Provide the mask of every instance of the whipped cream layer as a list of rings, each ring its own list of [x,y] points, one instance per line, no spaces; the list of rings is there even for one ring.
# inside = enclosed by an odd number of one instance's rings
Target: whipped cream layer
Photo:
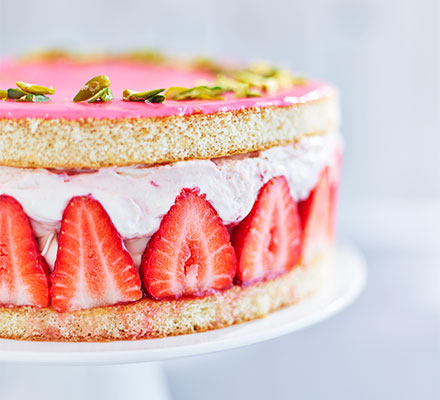
[[[156,232],[162,219],[174,202],[176,197],[183,188],[198,188],[212,204],[226,225],[239,222],[249,213],[263,184],[275,176],[283,175],[287,178],[292,195],[295,200],[305,199],[316,184],[322,168],[331,164],[342,142],[339,134],[333,132],[323,135],[317,135],[303,138],[297,143],[250,154],[209,160],[196,160],[179,162],[167,165],[118,167],[87,171],[60,171],[6,167],[0,167],[0,193],[12,196],[19,201],[30,218],[44,256],[52,266],[56,255],[56,235],[59,229],[64,209],[72,197],[80,195],[91,195],[101,203],[110,216],[116,228],[125,240],[127,247],[138,265],[149,236]]]

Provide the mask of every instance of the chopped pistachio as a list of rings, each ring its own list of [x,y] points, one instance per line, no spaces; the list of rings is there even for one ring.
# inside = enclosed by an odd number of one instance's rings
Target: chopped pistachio
[[[253,87],[264,90],[271,93],[276,91],[280,88],[276,79],[272,77],[265,77],[252,72],[245,70],[241,70],[243,71],[239,71],[235,74],[235,78],[239,81],[246,83]]]
[[[174,90],[172,92],[171,90],[172,96],[165,94],[167,97],[171,97],[174,100],[217,100],[224,99],[220,96],[227,91],[225,88],[218,86],[211,86],[213,87],[205,86],[196,86],[185,90],[178,91],[177,89],[184,89],[182,88],[170,88]]]
[[[156,89],[144,92],[133,92],[129,89],[125,89],[123,93],[123,100],[126,101],[145,101],[150,99],[163,92],[166,89]]]
[[[302,85],[306,83],[306,79],[294,75],[285,69],[277,68],[266,62],[257,62],[249,65],[246,69],[236,72],[235,78],[241,81],[249,83],[250,85],[261,89],[270,93],[277,91],[280,89],[286,89],[296,85]]]
[[[222,74],[219,74],[215,83],[215,85],[225,88],[226,91],[230,91],[234,92],[236,98],[257,97],[261,97],[262,94],[258,91],[254,89],[247,83],[241,82],[237,80]]]
[[[239,70],[241,71],[236,72],[234,78],[239,81],[255,87],[263,89],[265,84],[265,78],[262,76],[258,74],[249,71],[243,70]]]
[[[82,87],[73,100],[75,102],[80,102],[93,99],[94,97],[104,89],[108,88],[111,84],[110,79],[105,75],[101,75],[95,77],[91,79]],[[107,99],[102,101],[108,101]],[[91,102],[96,101],[95,99]],[[98,95],[98,100],[100,97]]]
[[[72,58],[72,54],[64,50],[55,48],[53,49],[41,50],[29,53],[24,57],[24,60],[39,61],[48,61],[48,62]]]
[[[261,97],[262,95],[263,94],[259,91],[248,86],[240,90],[235,91],[235,97],[238,98],[258,97]]]
[[[27,94],[18,99],[16,99],[16,101],[23,102],[33,102],[34,98],[34,95],[32,94]]]
[[[284,69],[274,69],[272,74],[271,77],[272,78],[276,80],[280,89],[284,89],[297,85],[303,85],[306,83],[306,79],[302,77],[298,76],[295,76],[288,71]]]
[[[26,94],[26,95],[16,100],[16,101],[27,102],[33,102],[37,103],[40,102],[46,102],[51,100],[46,96],[41,94],[33,94],[29,93],[31,94]]]
[[[42,86],[28,83],[21,81],[17,81],[16,83],[17,87],[26,92],[27,93],[41,95],[51,95],[55,94],[55,88],[51,87],[49,88]]]
[[[11,88],[7,90],[8,98],[11,99],[19,99],[27,95],[27,93],[19,89]]]
[[[88,103],[101,102],[107,102],[113,99],[114,98],[113,94],[109,88],[107,87],[102,89],[89,99],[88,98]]]
[[[174,97],[183,93],[189,90],[188,88],[182,87],[169,87],[164,94],[167,97],[165,98],[174,99]]]
[[[159,95],[161,94],[154,96],[145,100],[145,102],[150,103],[163,103],[166,98],[164,95]]]
[[[156,50],[146,49],[142,49],[144,50],[139,50],[131,52],[126,55],[127,58],[135,61],[151,63],[159,63],[165,60],[165,56],[160,52]]]
[[[259,61],[251,63],[247,68],[247,71],[251,72],[258,75],[265,76],[265,77],[272,76],[274,72],[274,67],[269,63],[265,61]]]
[[[294,76],[292,73],[285,69],[276,68],[270,64],[266,62],[257,62],[251,64],[246,70],[253,73],[260,75],[266,78],[274,78],[277,82],[279,88],[283,89],[288,88],[295,85],[302,85],[306,83],[306,79],[298,76]],[[269,84],[269,86],[275,87],[274,83],[273,85]]]
[[[216,73],[220,73],[225,72],[226,68],[222,65],[208,57],[202,57],[204,56],[200,57],[197,57],[192,60],[192,64],[193,68],[209,72]]]
[[[269,78],[265,78],[263,86],[263,90],[267,91],[269,93],[273,93],[279,90],[280,88],[280,86],[276,78],[272,77],[267,77]]]
[[[270,77],[276,80],[279,87],[279,88],[283,89],[291,87],[293,84],[293,77],[288,71],[281,69],[275,69]]]
[[[5,90],[0,89],[0,100],[4,100],[8,98],[8,92],[9,91]]]
[[[50,98],[44,95],[36,94],[37,95],[33,95],[33,100],[31,101],[36,102],[45,102],[50,101]]]
[[[224,74],[219,74],[216,79],[215,84],[216,86],[223,87],[225,90],[230,91],[236,92],[237,91],[242,91],[248,88],[250,86],[246,83],[245,83],[238,81],[237,80],[227,76]]]
[[[297,85],[299,86],[307,84],[308,81],[306,77],[300,76],[296,76],[292,78],[292,83],[293,85]]]
[[[134,92],[128,89],[125,89],[122,94],[123,95],[123,99],[124,101],[128,101],[130,96],[134,93]]]

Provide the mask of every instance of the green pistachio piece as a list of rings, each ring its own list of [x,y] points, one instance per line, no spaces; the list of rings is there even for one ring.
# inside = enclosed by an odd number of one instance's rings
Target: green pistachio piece
[[[239,81],[255,87],[263,89],[265,84],[265,78],[255,73],[244,70],[240,71],[239,71],[234,75],[235,79]]]
[[[163,103],[166,98],[164,95],[158,95],[154,96],[145,100],[145,102],[152,103]]]
[[[280,86],[276,78],[270,77],[264,79],[264,83],[263,84],[262,89],[268,92],[269,93],[273,93],[279,90],[280,88]]]
[[[136,61],[150,63],[160,63],[164,61],[165,60],[165,56],[160,52],[156,50],[147,49],[143,49],[143,50],[134,51],[130,53],[127,54],[127,58]]]
[[[59,60],[72,58],[72,54],[64,50],[53,48],[55,49],[39,50],[41,51],[32,52],[23,57],[24,60],[39,61],[46,61],[50,62]]]
[[[238,98],[258,97],[261,97],[262,95],[263,94],[259,91],[255,89],[253,89],[248,86],[240,90],[235,91],[235,97]]]
[[[101,102],[107,102],[113,99],[114,98],[113,94],[109,88],[107,87],[102,89],[98,92],[92,97],[88,100],[88,103]]]
[[[306,85],[308,81],[306,77],[298,76],[296,76],[292,78],[292,84],[295,85],[299,86]]]
[[[197,57],[192,60],[192,65],[194,69],[196,69],[214,73],[220,73],[225,72],[226,68],[214,60],[208,57],[202,57],[204,56],[200,57]]]
[[[227,91],[225,88],[218,86],[211,86],[213,87],[205,86],[196,86],[186,90],[179,93],[174,94],[171,98],[174,100],[217,100],[224,99],[220,96]]]
[[[106,102],[110,101],[114,99],[114,95],[113,94],[109,88],[105,88],[107,89],[104,89],[104,93],[101,97],[101,101]]]
[[[257,97],[261,97],[262,94],[257,90],[250,88],[252,87],[248,83],[244,83],[232,78],[222,74],[219,74],[215,83],[216,86],[219,86],[225,89],[225,91],[230,91],[234,92],[236,98]]]
[[[19,99],[27,95],[27,93],[19,89],[11,88],[7,90],[8,98],[11,99]]]
[[[33,102],[34,100],[34,95],[32,94],[27,94],[18,99],[16,99],[16,101],[23,102]]]
[[[123,100],[126,101],[145,101],[158,95],[164,91],[166,89],[156,89],[144,92],[133,92],[129,89],[125,89],[123,93]]]
[[[235,78],[240,81],[247,83],[251,86],[265,91],[271,93],[278,91],[280,88],[284,88],[292,86],[290,74],[288,76],[286,72],[281,72],[274,69],[270,72],[271,76],[265,76],[254,73],[247,70],[240,71],[236,73]]]
[[[268,77],[273,75],[275,68],[269,63],[265,61],[258,61],[250,64],[246,70],[250,72],[264,77]]]
[[[101,75],[95,77],[91,79],[82,87],[73,100],[75,102],[80,102],[90,100],[96,96],[100,92],[104,89],[108,88],[111,84],[110,79],[105,75]]]
[[[223,88],[228,91],[232,91],[235,92],[240,91],[244,91],[250,86],[246,83],[244,83],[237,80],[229,77],[223,74],[219,74],[215,82],[215,85]]]
[[[123,100],[125,101],[129,101],[129,98],[134,92],[128,89],[125,89],[122,94],[123,96]]]
[[[293,75],[288,70],[284,69],[274,68],[271,64],[264,62],[258,62],[251,65],[245,70],[251,73],[259,75],[267,79],[263,87],[266,91],[274,91],[280,89],[285,89],[291,87],[295,85],[302,85],[306,83],[306,79],[302,77],[297,77]],[[276,85],[273,81],[274,78],[276,81]]]
[[[45,102],[50,101],[50,100],[47,96],[39,94],[33,94],[29,93],[31,94],[26,94],[26,95],[16,100],[16,101],[27,102],[36,102],[34,103]]]
[[[51,87],[49,88],[42,86],[28,83],[21,81],[17,81],[16,83],[17,87],[26,92],[31,94],[44,95],[51,95],[55,94],[55,88]]]
[[[3,100],[7,99],[8,97],[8,92],[9,91],[0,89],[0,99]]]
[[[34,94],[33,102],[45,102],[50,101],[50,97],[49,99],[48,97],[44,95],[36,94],[35,96]]]
[[[167,97],[165,98],[174,99],[174,97],[189,90],[188,88],[182,87],[169,87],[164,94]]]
[[[279,87],[279,88],[283,89],[291,87],[293,85],[292,81],[293,77],[292,76],[288,71],[281,69],[275,69],[270,77],[276,80]]]
[[[22,91],[19,89],[10,88],[7,90],[8,98],[9,99],[16,100],[26,96],[26,93]]]

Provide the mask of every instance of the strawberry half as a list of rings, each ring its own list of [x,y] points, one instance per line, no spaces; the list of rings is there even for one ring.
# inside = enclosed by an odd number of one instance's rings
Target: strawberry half
[[[329,231],[329,235],[332,240],[334,237],[336,225],[338,194],[340,179],[342,163],[342,154],[338,151],[335,155],[333,163],[330,167],[329,172],[330,196],[330,210]]]
[[[48,269],[39,251],[29,220],[22,207],[14,198],[1,194],[0,199],[0,305],[30,305],[38,307],[47,307],[49,303],[49,288]]]
[[[285,177],[281,176],[271,179],[261,189],[257,199],[250,213],[233,231],[233,244],[236,251],[238,261],[237,272],[237,279],[245,285],[258,281],[272,278],[294,267],[298,261],[301,249],[301,223],[296,204],[292,197]]]
[[[314,257],[318,255],[330,242],[329,227],[331,222],[330,218],[331,212],[330,199],[331,195],[330,188],[328,166],[321,173],[317,184],[307,199],[299,203],[299,209],[303,227],[303,241],[302,262],[306,265],[311,263]]]
[[[142,297],[141,284],[138,273],[129,254],[125,248],[121,237],[114,226],[109,216],[100,203],[96,200],[89,196],[73,197],[64,211],[59,238],[59,247],[51,279],[52,284],[51,293],[52,306],[59,312],[63,312],[135,301]]]
[[[158,230],[150,240],[143,256],[141,268],[141,276],[145,287],[149,294],[156,299],[167,298],[177,298],[183,296],[200,296],[231,287],[236,268],[236,257],[226,228],[212,205],[206,200],[206,196],[193,189],[183,189],[168,212],[164,217]]]

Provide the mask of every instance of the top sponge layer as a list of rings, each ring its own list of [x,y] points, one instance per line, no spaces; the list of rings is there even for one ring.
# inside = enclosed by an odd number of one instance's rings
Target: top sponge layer
[[[109,60],[93,62],[76,62],[69,59],[50,61],[19,62],[8,60],[0,62],[0,88],[4,89],[15,86],[15,81],[23,81],[45,86],[55,86],[56,92],[47,103],[18,102],[11,100],[0,102],[0,164],[10,166],[52,168],[95,168],[109,166],[164,163],[192,159],[212,158],[250,152],[288,143],[303,135],[320,134],[338,125],[338,106],[334,88],[324,83],[313,81],[259,97],[235,98],[232,92],[224,94],[222,100],[190,100],[182,101],[166,100],[161,104],[122,101],[122,91],[127,88],[140,92],[152,89],[176,86],[192,87],[202,80],[213,81],[214,75],[204,71],[160,65],[146,64],[124,60]],[[74,103],[72,99],[85,82],[94,76],[103,74],[109,76],[115,99],[104,103]]]

